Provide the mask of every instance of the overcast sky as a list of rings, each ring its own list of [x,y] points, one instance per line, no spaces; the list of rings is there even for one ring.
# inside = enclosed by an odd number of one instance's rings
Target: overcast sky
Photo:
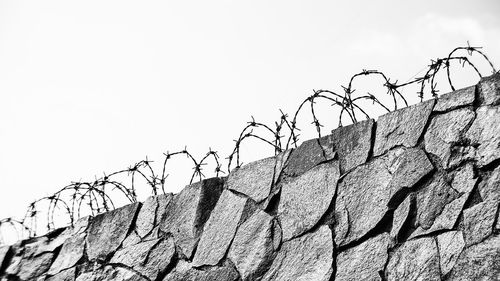
[[[122,169],[147,156],[153,160],[160,160],[163,152],[182,149],[186,145],[198,158],[210,147],[226,157],[242,128],[252,115],[259,121],[270,122],[279,118],[279,108],[291,114],[299,103],[315,89],[341,90],[340,85],[346,85],[350,76],[364,68],[382,70],[395,79],[406,81],[423,69],[433,58],[446,56],[454,47],[467,44],[482,46],[493,62],[500,67],[500,4],[499,0],[479,1],[180,1],[0,1],[0,217],[21,216],[30,201],[53,192],[72,181],[93,179],[95,175]],[[272,155],[273,151],[258,147],[246,150],[246,160],[253,160]],[[171,181],[167,191],[176,192],[189,180],[188,172],[180,173],[184,178]],[[473,77],[456,82],[466,86],[475,81]]]

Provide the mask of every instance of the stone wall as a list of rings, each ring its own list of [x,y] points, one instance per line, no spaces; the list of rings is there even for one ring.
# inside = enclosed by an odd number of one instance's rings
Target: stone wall
[[[383,115],[376,122],[370,120],[334,130],[329,136],[304,142],[300,147],[273,157],[250,163],[234,171],[226,178],[209,179],[186,187],[178,194],[168,194],[149,198],[143,203],[132,204],[91,218],[80,219],[74,226],[0,248],[0,276],[6,280],[326,280],[500,280],[500,74],[480,80],[478,85],[459,90],[425,102]]]

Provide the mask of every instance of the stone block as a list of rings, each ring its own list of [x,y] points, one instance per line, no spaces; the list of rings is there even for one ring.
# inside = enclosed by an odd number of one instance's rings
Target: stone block
[[[481,79],[478,85],[478,89],[479,101],[481,105],[500,105],[500,73],[495,74]]]
[[[284,172],[287,175],[293,177],[299,176],[317,165],[323,162],[333,159],[335,155],[331,136],[326,136],[319,139],[313,139],[305,141],[297,148],[291,151],[291,152],[285,167]]]
[[[437,99],[436,104],[433,111],[438,112],[445,112],[453,110],[460,107],[471,105],[475,102],[475,96],[476,86],[470,86],[465,88],[464,88],[442,95]]]
[[[232,171],[229,175],[226,184],[226,188],[245,194],[255,201],[260,202],[266,199],[270,193],[273,184],[274,170],[276,162],[275,156],[249,163]]]
[[[483,167],[500,158],[500,134],[500,107],[492,107],[484,106],[486,107],[481,107],[476,110],[476,118],[466,133],[466,137],[470,142],[472,146],[477,146],[474,157],[477,162],[477,167]]]
[[[437,240],[440,257],[441,275],[444,276],[450,272],[454,267],[456,262],[463,250],[465,245],[463,235],[461,231],[448,231],[450,232],[445,232],[437,236]]]

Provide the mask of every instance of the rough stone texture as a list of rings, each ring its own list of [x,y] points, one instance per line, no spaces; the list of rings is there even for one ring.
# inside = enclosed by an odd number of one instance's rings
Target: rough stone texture
[[[275,247],[275,240],[280,239],[274,233],[274,223],[273,217],[262,211],[257,210],[239,227],[228,253],[228,257],[234,264],[241,276],[242,280],[255,280],[255,278],[260,276],[264,273],[263,271],[270,261]]]
[[[447,204],[456,199],[458,195],[457,192],[450,187],[445,178],[444,174],[440,173],[436,173],[428,184],[417,192],[417,226],[420,226],[425,229],[430,228],[436,218],[443,210]]]
[[[293,150],[288,158],[288,161],[284,171],[285,174],[293,177],[298,176],[304,173],[320,163],[334,158],[335,154],[334,150],[331,136],[326,136],[319,139],[313,139],[305,141],[297,148]]]
[[[478,86],[478,92],[480,103],[483,105],[496,105],[500,104],[500,73],[497,73],[488,77],[482,78]]]
[[[342,174],[350,170],[355,167],[365,163],[367,161],[371,147],[372,141],[372,132],[374,121],[375,120],[372,119],[364,121],[355,124],[343,127],[340,127],[332,131],[331,138],[334,146],[333,149],[337,153],[340,164],[340,170]]]
[[[488,176],[479,183],[478,188],[481,197],[484,201],[489,200],[490,200],[498,202],[500,201],[500,166],[499,166],[489,173]]]
[[[421,239],[411,240],[406,242],[399,247],[391,256],[387,265],[386,271],[387,279],[388,281],[397,280],[420,280],[424,281],[431,280],[441,281],[440,272],[440,265],[438,249],[434,238],[419,238]]]
[[[425,102],[424,102],[382,115],[379,119],[378,118],[374,148],[374,156],[381,155],[393,147],[401,145],[407,147],[411,147],[415,146],[422,133],[434,106],[435,100],[430,100]]]
[[[135,229],[137,234],[141,237],[145,236],[152,231],[155,226],[155,221],[158,204],[157,197],[151,196],[145,200],[145,202],[141,205],[136,221],[136,225]]]
[[[167,205],[162,214],[162,222],[160,228],[163,232],[172,234],[176,244],[187,258],[191,258],[197,245],[205,223],[208,219],[221,194],[223,181],[218,179],[210,179],[187,186],[178,194],[174,196],[171,203]]]
[[[286,241],[307,231],[315,225],[326,212],[332,201],[340,174],[338,161],[334,161],[330,163],[325,163],[316,167],[287,183],[282,184],[281,198],[278,209],[278,215],[283,231],[283,240]]]
[[[193,266],[211,265],[215,265],[219,263],[226,253],[239,225],[247,203],[248,199],[239,196],[226,189],[224,189],[217,204],[214,209],[203,230],[193,262]]]
[[[191,264],[185,261],[180,260],[177,265],[173,272],[169,273],[162,281],[194,281],[192,280],[201,281],[235,281],[239,279],[238,272],[233,268],[227,265],[222,267],[212,267],[202,270],[193,268]]]
[[[475,100],[475,92],[476,86],[471,86],[464,88],[460,89],[453,92],[442,95],[437,99],[436,104],[433,110],[439,112],[444,112],[452,110],[463,106],[472,105]]]
[[[170,264],[175,253],[175,246],[172,238],[160,239],[143,242],[117,251],[110,261],[111,264],[121,264],[133,269],[151,280],[155,280],[161,272],[165,271],[168,265]]]
[[[434,117],[431,122],[429,127],[424,137],[426,151],[435,155],[441,159],[441,166],[448,169],[451,155],[451,149],[454,145],[456,143],[460,141],[464,132],[468,127],[476,115],[471,109],[463,108],[465,109],[460,109]]]
[[[451,271],[455,264],[465,245],[463,235],[461,231],[450,231],[441,234],[437,236],[437,240],[440,257],[441,274],[443,276],[447,274]]]
[[[94,270],[91,272],[87,272],[80,275],[76,278],[76,281],[106,281],[110,280],[117,281],[151,281],[147,279],[126,268],[115,266],[105,266],[105,267]]]
[[[500,280],[500,235],[493,236],[481,243],[472,246],[465,249],[459,257],[454,268],[453,269],[446,280],[477,280],[481,281],[494,280]]]
[[[10,246],[0,246],[0,268],[4,267],[3,266],[3,265],[5,258],[7,255],[10,249]]]
[[[86,235],[84,233],[78,234],[67,239],[63,245],[58,255],[55,260],[52,264],[48,272],[49,275],[54,275],[61,271],[72,267],[76,265],[78,261],[82,258],[84,254],[85,240]]]
[[[475,159],[479,168],[487,165],[493,161],[500,158],[500,135],[500,107],[481,107],[476,110],[476,118],[467,132],[466,136],[470,141],[472,145],[477,145],[475,152]]]
[[[91,220],[87,237],[86,236],[87,253],[89,260],[104,259],[109,255],[115,252],[126,237],[126,236],[133,222],[139,207],[139,203],[128,205],[103,214],[98,215]]]
[[[47,278],[45,281],[74,281],[76,276],[76,267],[75,267],[64,270],[53,276]]]
[[[335,279],[336,281],[375,280],[380,280],[379,271],[383,271],[388,258],[388,249],[391,243],[391,239],[387,233],[384,233],[375,237],[371,238],[359,245],[342,252],[337,255],[337,267]]]
[[[245,194],[255,201],[260,202],[267,198],[270,193],[271,187],[273,183],[274,170],[276,162],[275,157],[271,157],[249,163],[232,171],[229,175],[226,184],[226,188]]]
[[[407,221],[410,214],[412,202],[412,196],[407,196],[404,201],[400,204],[394,212],[393,220],[393,224],[390,232],[390,236],[396,241],[405,222]]]
[[[467,163],[467,164],[459,168],[455,171],[454,170],[453,179],[451,183],[451,187],[455,190],[460,193],[467,193],[471,192],[475,185],[477,181],[477,177],[475,177],[472,163]]]
[[[270,268],[264,276],[262,280],[292,280],[303,281],[310,280],[325,281],[330,280],[333,271],[332,267],[333,257],[333,247],[332,234],[328,226],[322,226],[313,233],[308,233],[300,237],[284,243],[279,251]]]
[[[46,272],[49,268],[51,264],[54,254],[52,253],[45,253],[35,257],[24,257],[19,267],[19,271],[17,272],[17,276],[22,280],[32,280],[40,276]]]
[[[463,223],[460,228],[464,233],[465,242],[467,247],[480,242],[488,236],[492,234],[493,229],[495,220],[497,213],[498,203],[492,200],[488,200],[480,203],[470,208],[463,211]]]

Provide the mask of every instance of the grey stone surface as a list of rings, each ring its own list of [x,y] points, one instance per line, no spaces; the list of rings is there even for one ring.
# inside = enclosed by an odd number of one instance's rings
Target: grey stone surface
[[[88,233],[86,237],[87,253],[89,260],[104,259],[109,255],[116,251],[125,238],[132,224],[139,207],[139,203],[135,203],[114,210],[109,212],[97,215],[91,220]]]
[[[431,122],[424,136],[425,144],[425,150],[437,156],[441,159],[441,164],[444,168],[448,168],[449,166],[451,154],[451,150],[455,143],[459,142],[461,139],[463,134],[473,120],[474,120],[475,114],[471,109],[463,108],[465,109],[459,109],[443,114],[434,117]]]
[[[498,202],[491,200],[487,200],[471,207],[463,211],[463,222],[460,228],[463,231],[466,245],[466,247],[480,242],[490,235],[492,234],[495,219],[497,214]]]
[[[85,233],[81,233],[74,236],[69,237],[64,243],[58,255],[50,267],[48,274],[54,275],[63,270],[75,266],[78,261],[83,257],[85,248]]]
[[[500,104],[500,72],[495,74],[481,79],[478,85],[478,92],[480,103],[483,105],[496,105]]]
[[[0,246],[0,269],[1,267],[2,269],[5,258],[7,255],[10,249],[10,246],[8,245],[2,245],[4,246]]]
[[[234,238],[228,253],[228,257],[234,264],[241,276],[242,280],[253,280],[263,274],[263,270],[269,263],[275,248],[275,242],[279,237],[274,237],[274,226],[276,223],[271,216],[263,211],[257,209],[239,228]]]
[[[234,281],[239,280],[239,275],[237,271],[232,266],[227,265],[220,267],[213,267],[205,268],[202,270],[193,268],[191,264],[185,261],[181,260],[177,263],[177,267],[162,280],[165,281],[194,281],[192,280],[201,281]]]
[[[372,140],[372,132],[374,121],[375,120],[371,119],[370,120],[362,121],[358,123],[343,127],[340,127],[332,131],[331,138],[334,146],[333,149],[337,153],[340,164],[340,170],[342,174],[349,170],[366,162],[371,148]]]
[[[442,95],[437,99],[436,104],[433,110],[435,111],[442,112],[449,111],[463,106],[472,105],[475,100],[475,92],[476,86],[470,86],[465,88],[464,88]]]
[[[335,223],[335,241],[338,245],[342,246],[357,240],[365,235],[378,224],[390,208],[399,200],[403,200],[402,196],[407,188],[410,188],[433,169],[431,164],[424,153],[419,149],[396,149],[385,155],[358,167],[345,176],[339,184],[335,208],[335,217],[337,221],[348,222],[347,230],[345,223]]]
[[[484,201],[489,200],[495,201],[498,202],[500,201],[500,166],[491,171],[479,184],[478,187],[479,194],[480,192],[481,197]]]
[[[476,117],[466,134],[466,136],[474,147],[475,144],[477,147],[475,151],[475,158],[478,167],[482,167],[490,163],[495,160],[500,158],[500,135],[500,107],[481,107],[476,110]]]
[[[284,172],[286,175],[294,177],[302,174],[322,162],[333,159],[335,155],[331,136],[326,136],[319,139],[313,139],[305,141],[297,148],[291,152],[286,165]]]
[[[136,225],[135,229],[138,236],[143,237],[152,231],[155,226],[155,222],[156,214],[158,206],[158,202],[155,196],[150,196],[143,202],[139,210],[136,220]]]
[[[276,185],[280,179],[281,175],[282,175],[285,168],[287,162],[292,150],[288,149],[276,155],[275,159],[274,178],[274,182],[273,180],[274,185]]]
[[[239,196],[226,189],[224,189],[217,204],[214,209],[203,230],[193,261],[193,266],[211,265],[215,265],[219,263],[226,253],[234,237],[246,207],[248,199]]]
[[[421,238],[419,239],[407,241],[394,251],[391,256],[387,265],[386,271],[387,281],[398,280],[416,280],[423,281],[434,280],[441,281],[440,270],[440,263],[437,244],[434,238]]]
[[[400,204],[394,212],[393,219],[393,224],[390,232],[390,236],[392,237],[394,241],[397,241],[397,239],[404,224],[408,219],[410,214],[412,202],[412,196],[407,196],[404,201]]]
[[[377,280],[380,280],[379,270],[383,272],[388,258],[388,249],[391,244],[391,239],[387,233],[382,234],[369,239],[361,244],[339,253],[337,256],[337,267],[335,279],[337,281]]]
[[[398,146],[412,147],[415,146],[422,133],[434,106],[435,100],[430,100],[425,102],[424,102],[382,115],[379,119],[378,118],[374,148],[374,156],[380,155],[392,148]]]
[[[44,281],[74,281],[76,277],[76,267],[73,267],[62,271],[55,275],[49,277]]]
[[[175,246],[172,238],[165,239],[161,239],[146,241],[117,251],[110,261],[111,264],[121,264],[133,269],[151,280],[156,280],[160,273],[164,272],[172,261],[175,253]]]
[[[173,197],[172,202],[163,209],[159,208],[162,214],[162,222],[160,228],[163,232],[170,233],[174,238],[176,244],[187,258],[191,258],[197,245],[205,223],[208,219],[222,191],[223,180],[217,179],[210,179],[187,186],[178,194]]]
[[[476,178],[474,174],[473,163],[468,163],[463,166],[458,168],[457,170],[453,172],[453,179],[451,183],[451,187],[455,190],[460,193],[468,193],[472,191],[477,181],[477,176]]]
[[[303,281],[308,280],[325,281],[330,280],[333,271],[332,267],[333,257],[333,247],[332,234],[328,226],[322,226],[314,232],[305,234],[302,236],[284,243],[278,253],[271,266],[264,276],[262,280],[292,280]]]
[[[436,173],[428,184],[417,192],[417,221],[416,225],[426,229],[430,228],[438,215],[442,212],[446,205],[458,197],[458,193],[449,186],[443,173]]]
[[[437,236],[437,241],[439,252],[440,257],[441,275],[443,276],[447,274],[451,271],[455,264],[465,245],[463,235],[461,231],[450,231],[441,234]]]
[[[54,255],[53,253],[44,253],[40,255],[33,257],[23,257],[23,258],[19,267],[19,271],[17,272],[17,276],[22,280],[33,280],[38,277],[47,272],[47,271],[51,265],[52,260]]]
[[[429,228],[425,228],[420,226],[413,232],[410,238],[429,234],[435,232],[445,230],[450,230],[454,228],[457,221],[460,215],[465,204],[469,197],[469,193],[465,193],[448,204],[447,203],[441,212],[435,219],[432,224]]]
[[[271,187],[273,183],[274,171],[276,161],[275,157],[270,157],[249,163],[232,171],[229,175],[226,184],[226,188],[245,194],[255,201],[260,202],[267,198],[270,193]]]
[[[332,201],[336,188],[337,182],[340,176],[338,160],[317,166],[289,182],[283,184],[281,192],[281,197],[278,209],[278,215],[283,231],[283,240],[286,241],[303,233],[312,228],[320,219],[327,210]]]
[[[500,280],[500,235],[493,236],[481,243],[472,246],[464,250],[457,260],[456,264],[446,280],[476,280],[480,281],[495,280]]]
[[[123,267],[113,266],[108,265],[101,268],[98,268],[92,271],[81,274],[76,278],[76,281],[106,281],[110,280],[117,281],[151,281],[139,275],[129,269]]]

